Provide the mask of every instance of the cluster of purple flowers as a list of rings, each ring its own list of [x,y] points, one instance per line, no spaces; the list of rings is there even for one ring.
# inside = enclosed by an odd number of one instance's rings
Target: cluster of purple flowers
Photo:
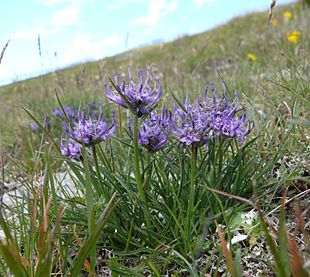
[[[104,141],[114,133],[115,129],[115,120],[113,115],[113,120],[111,125],[109,125],[103,120],[102,115],[102,108],[100,108],[100,113],[98,118],[96,118],[90,114],[86,117],[83,111],[80,108],[78,112],[77,120],[73,122],[73,128],[69,128],[67,123],[65,121],[65,127],[67,135],[73,138],[77,141],[88,146],[99,143],[99,142]]]
[[[63,138],[61,141],[61,145],[60,147],[62,155],[66,156],[72,159],[76,159],[78,160],[82,158],[81,145],[72,139],[67,136],[65,140],[65,144]]]
[[[183,107],[178,107],[174,104],[173,128],[172,134],[182,143],[188,146],[194,143],[198,144],[202,144],[208,141],[211,137],[210,130],[210,126],[208,123],[208,118],[201,113],[199,111],[197,108],[188,104],[188,100],[187,98],[184,104],[183,102]]]
[[[69,106],[63,106],[63,108],[67,116],[70,120],[74,120],[75,115],[74,110],[74,108]],[[52,110],[51,114],[55,116],[63,119],[67,117],[64,114],[62,109],[60,108],[56,108]],[[50,119],[48,115],[45,115],[43,119],[43,126],[46,130],[47,129],[51,127],[51,124]],[[31,131],[33,132],[37,132],[39,129],[39,127],[37,123],[32,123],[30,126]]]
[[[144,82],[143,77],[143,72],[142,70],[138,72],[139,82],[138,84],[135,84],[132,77],[131,71],[129,68],[129,84],[126,84],[124,77],[120,86],[119,81],[119,77],[118,73],[115,73],[115,86],[117,90],[116,93],[112,86],[108,87],[107,82],[104,87],[105,87],[106,95],[109,100],[118,104],[124,107],[132,110],[140,117],[150,112],[154,106],[160,99],[161,95],[160,81],[154,77],[154,83],[152,89],[149,83],[150,81],[150,72],[147,68],[146,73],[146,78]]]
[[[173,135],[179,139],[179,141],[187,145],[195,145],[199,146],[205,144],[212,138],[219,136],[230,138],[236,137],[242,142],[251,131],[253,126],[249,121],[247,130],[245,127],[246,117],[245,111],[242,113],[240,117],[236,118],[236,115],[239,110],[239,104],[237,94],[235,91],[235,99],[233,103],[229,103],[226,96],[226,89],[224,85],[224,93],[220,99],[217,98],[216,89],[211,85],[213,97],[209,98],[207,94],[209,88],[207,87],[203,100],[198,97],[196,105],[189,105],[187,98],[182,107],[175,107],[173,121]]]
[[[62,154],[74,159],[81,157],[81,145],[90,146],[99,143],[108,139],[115,131],[115,118],[113,113],[112,119],[112,123],[109,125],[103,120],[102,107],[100,107],[100,112],[97,118],[94,113],[91,112],[90,105],[87,116],[85,114],[79,107],[79,109],[76,120],[72,121],[71,127],[65,119],[64,125],[66,132],[66,144],[62,143],[61,150]]]
[[[138,144],[146,148],[149,152],[153,153],[164,148],[167,144],[171,135],[178,139],[179,142],[187,146],[193,146],[197,147],[205,144],[211,139],[215,137],[220,136],[227,138],[236,138],[241,141],[244,141],[246,136],[250,133],[253,127],[251,121],[246,128],[246,115],[244,110],[239,117],[237,114],[241,111],[236,91],[233,103],[229,102],[226,96],[226,89],[224,85],[224,92],[220,98],[217,97],[216,90],[211,84],[212,96],[208,97],[208,86],[203,98],[198,98],[195,104],[189,104],[187,98],[181,106],[174,105],[174,115],[164,107],[160,115],[153,109],[161,97],[160,81],[153,76],[154,84],[152,89],[149,84],[152,77],[148,68],[145,72],[146,76],[144,81],[144,71],[139,71],[138,76],[139,82],[135,85],[129,68],[129,83],[126,85],[125,77],[119,84],[119,75],[115,72],[115,83],[110,87],[106,82],[105,87],[106,96],[109,100],[115,103],[131,110],[135,116],[140,117],[147,115],[148,116],[142,123],[139,129],[138,136]],[[64,124],[67,136],[64,143],[62,140],[61,150],[62,154],[75,159],[81,158],[81,144],[88,146],[96,144],[106,140],[115,132],[115,121],[114,116],[111,124],[109,126],[102,118],[102,111],[101,106],[98,119],[92,111],[92,107],[89,106],[87,118],[80,108],[76,118],[70,107],[66,107],[65,111],[72,122],[71,127],[65,120]],[[62,111],[54,110],[54,115],[63,116]]]
[[[75,114],[73,107],[67,106],[63,106],[63,110],[59,108],[56,108],[52,110],[52,114],[55,116],[62,118],[66,118],[65,117],[64,113],[65,112],[66,114],[69,118],[74,120]],[[64,110],[64,112],[62,111]]]
[[[138,143],[152,153],[162,149],[167,145],[168,141],[168,137],[172,126],[171,121],[172,116],[170,112],[164,107],[161,115],[158,115],[156,111],[152,111],[149,117],[149,119],[145,120],[140,128],[138,135]]]

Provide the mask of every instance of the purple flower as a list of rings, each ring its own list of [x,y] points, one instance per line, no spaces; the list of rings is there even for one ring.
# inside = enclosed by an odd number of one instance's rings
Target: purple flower
[[[212,123],[214,131],[219,135],[221,135],[225,137],[235,137],[241,140],[242,141],[244,141],[245,137],[251,132],[253,128],[253,124],[249,120],[248,124],[248,128],[246,129],[245,127],[246,115],[244,111],[241,116],[238,118],[234,118],[235,114],[236,114],[236,110],[235,109],[227,113],[228,112],[224,113],[221,114],[223,115],[215,116]]]
[[[67,106],[63,106],[63,108],[66,114],[70,119],[74,119],[75,113],[74,114],[74,109],[71,107]],[[65,118],[65,116],[62,109],[58,108],[56,108],[52,110],[52,114],[58,117]]]
[[[213,94],[213,98],[212,105],[210,105],[210,100],[205,96],[204,102],[204,106],[200,104],[201,110],[205,111],[207,106],[210,111],[211,120],[210,124],[214,135],[218,136],[220,135],[224,137],[237,137],[240,141],[244,141],[246,136],[252,131],[253,127],[253,123],[249,121],[247,130],[245,127],[246,115],[244,110],[240,117],[237,117],[237,112],[243,109],[239,109],[239,105],[238,96],[235,90],[234,99],[233,103],[229,103],[226,97],[226,88],[224,84],[224,92],[222,97],[219,101],[216,97],[216,92],[215,88],[211,84]],[[205,104],[209,102],[209,107]]]
[[[92,112],[96,107],[96,103],[94,102],[90,102],[88,103],[88,107]]]
[[[87,117],[85,115],[83,111],[79,108],[77,120],[73,122],[72,128],[69,127],[66,121],[65,121],[64,125],[68,136],[81,143],[83,143],[87,146],[99,143],[107,139],[114,133],[115,129],[115,120],[114,113],[111,125],[109,125],[103,120],[102,115],[102,107],[100,107],[100,113],[97,119],[89,109]]]
[[[47,115],[46,114],[43,118],[43,122],[42,125],[45,129],[49,129],[51,126],[51,124]],[[30,127],[32,132],[36,132],[40,129],[39,125],[35,122],[31,124]]]
[[[208,98],[208,90],[209,86],[208,85],[205,91],[204,98],[200,99],[198,96],[197,103],[197,108],[201,114],[209,119],[210,119],[211,115],[218,114],[220,114],[225,111],[230,110],[232,109],[232,105],[228,102],[226,95],[226,88],[225,84],[223,84],[224,88],[224,91],[222,97],[218,100],[216,93],[216,89],[211,83],[210,85],[212,92],[212,98]],[[238,107],[238,100],[236,92],[235,93],[235,100],[233,104],[236,104]]]
[[[63,117],[63,111],[61,109],[57,108],[56,108],[52,110],[52,114],[58,117]]]
[[[189,105],[187,99],[183,106],[185,110],[182,109],[175,106],[174,110],[173,127],[174,127],[173,132],[174,136],[178,138],[180,142],[188,146],[194,144],[198,146],[203,144],[207,142],[211,138],[210,129],[209,118],[204,114],[202,114],[200,110],[195,106]]]
[[[149,119],[145,120],[139,130],[138,138],[138,142],[141,146],[145,147],[148,151],[153,153],[164,148],[168,142],[168,135],[170,131],[171,127],[171,113],[164,108],[160,116],[154,111],[151,112]]]
[[[220,99],[217,99],[216,90],[211,83],[212,94],[212,98],[207,97],[208,87],[207,88],[203,100],[198,97],[196,105],[189,105],[187,98],[183,105],[183,109],[175,106],[174,119],[174,128],[173,133],[180,141],[186,145],[194,145],[199,146],[205,144],[212,138],[218,136],[231,137],[229,138],[235,137],[242,141],[244,140],[246,136],[250,133],[253,127],[251,123],[249,122],[247,131],[245,128],[246,115],[244,111],[239,118],[235,118],[239,108],[237,93],[235,91],[235,99],[233,103],[229,103],[226,96],[226,88],[224,84],[224,93]]]
[[[108,86],[106,82],[105,86],[105,90],[107,97],[110,101],[114,102],[126,108],[130,108],[134,113],[140,117],[145,114],[150,112],[155,104],[160,100],[161,94],[160,81],[154,77],[154,84],[152,89],[149,84],[150,80],[150,71],[146,68],[146,78],[144,82],[143,77],[144,73],[141,69],[138,73],[139,83],[135,84],[132,77],[131,71],[129,68],[129,84],[125,84],[125,77],[122,81],[121,86],[119,83],[119,75],[115,72],[115,85],[118,91],[114,91],[111,85],[108,89]]]
[[[61,143],[61,151],[62,155],[69,157],[71,159],[78,159],[78,160],[82,158],[81,147],[81,145],[77,142],[67,136],[66,138],[66,142],[64,145],[63,140],[62,138]]]
[[[34,124],[33,122],[30,126],[32,132],[36,132],[40,129],[39,128],[38,124],[34,122]]]
[[[95,104],[97,103],[93,102],[88,102],[88,114],[92,116],[90,117],[97,117],[99,113],[98,114],[98,109],[100,109],[100,107]]]

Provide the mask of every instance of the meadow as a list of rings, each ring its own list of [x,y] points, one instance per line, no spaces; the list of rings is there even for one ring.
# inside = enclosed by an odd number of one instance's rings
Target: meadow
[[[308,276],[310,271],[309,218],[310,86],[310,13],[307,4],[296,3],[291,5],[273,7],[269,18],[268,11],[237,18],[208,32],[192,36],[184,36],[172,42],[152,45],[127,52],[95,62],[86,63],[35,78],[0,87],[1,107],[0,117],[1,185],[0,218],[1,222],[0,257],[0,272],[4,276],[147,276]]]

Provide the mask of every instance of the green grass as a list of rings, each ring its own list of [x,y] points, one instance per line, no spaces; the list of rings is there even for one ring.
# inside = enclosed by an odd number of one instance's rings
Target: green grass
[[[16,136],[16,131],[20,125],[25,125],[28,121],[20,107],[22,105],[41,113],[50,111],[52,107],[57,106],[55,95],[55,89],[59,91],[62,101],[76,106],[81,102],[92,100],[106,101],[103,90],[103,84],[114,71],[125,72],[129,64],[134,68],[141,68],[153,64],[157,69],[165,92],[163,101],[170,101],[170,91],[175,91],[181,96],[188,94],[195,94],[203,89],[207,82],[221,83],[220,76],[224,79],[230,89],[236,89],[244,94],[245,100],[263,110],[266,114],[277,105],[276,100],[287,94],[271,83],[270,79],[275,81],[273,75],[288,68],[287,60],[274,38],[283,46],[287,48],[295,48],[297,54],[294,58],[302,64],[306,62],[309,45],[307,41],[309,34],[308,28],[309,18],[306,11],[303,11],[299,5],[294,6],[278,7],[274,8],[274,16],[278,18],[278,27],[271,26],[267,32],[267,13],[254,14],[250,16],[237,18],[226,24],[208,32],[192,36],[185,36],[170,43],[154,45],[126,52],[122,54],[95,62],[83,64],[51,74],[9,85],[0,88],[1,102],[0,127],[1,133],[0,143],[10,143]],[[289,44],[286,38],[286,32],[296,30],[302,31],[301,39],[295,47]],[[286,25],[283,21],[282,16],[283,11],[294,9],[294,19]],[[254,53],[257,57],[256,63],[251,63],[247,57],[248,52]],[[121,61],[120,56],[128,58]]]
[[[17,276],[48,276],[52,273],[84,272],[95,273],[94,251],[112,251],[114,258],[104,256],[96,265],[108,267],[115,276],[142,276],[147,273],[158,276],[168,272],[177,276],[184,274],[198,276],[204,272],[211,272],[212,258],[218,259],[217,268],[225,257],[228,269],[235,277],[240,275],[241,246],[228,250],[226,244],[233,236],[232,221],[236,225],[236,216],[254,206],[261,211],[257,220],[259,227],[251,226],[253,232],[263,234],[275,259],[270,266],[278,276],[288,276],[295,271],[306,275],[302,266],[303,258],[295,248],[294,240],[286,238],[284,204],[281,208],[279,230],[272,238],[269,232],[265,213],[277,206],[280,192],[287,188],[288,196],[304,195],[302,187],[309,184],[307,165],[309,161],[309,128],[310,62],[309,54],[310,20],[309,11],[298,4],[274,8],[273,16],[278,19],[278,26],[269,25],[267,12],[237,18],[226,24],[208,32],[193,36],[185,36],[173,42],[137,49],[93,63],[84,64],[40,77],[1,87],[0,140],[7,154],[3,157],[2,179],[20,180],[25,190],[23,197],[13,196],[14,205],[2,210],[1,227],[5,232],[7,243],[0,242],[0,265],[3,275],[8,274],[7,267]],[[228,96],[232,98],[234,89],[238,91],[241,102],[246,106],[248,118],[256,123],[251,136],[243,146],[232,140],[211,139],[207,148],[189,149],[181,148],[175,140],[165,149],[152,155],[137,147],[135,131],[132,138],[127,129],[130,113],[123,109],[119,111],[123,122],[112,139],[83,152],[84,162],[70,161],[59,154],[59,142],[62,132],[62,121],[51,116],[52,129],[31,133],[28,125],[35,119],[40,126],[44,114],[59,106],[55,90],[62,104],[77,107],[90,101],[103,102],[104,114],[109,115],[116,106],[107,102],[102,85],[115,71],[126,72],[129,64],[133,70],[150,65],[155,67],[164,91],[160,105],[171,107],[174,100],[189,96],[191,103],[210,81],[221,91],[223,80],[228,87]],[[73,191],[56,178],[55,171],[66,171],[75,187]],[[287,32],[300,31],[301,35],[295,45],[287,41]],[[217,228],[220,239],[214,243],[206,238],[207,233],[214,234]],[[287,249],[299,255],[289,267]],[[293,19],[285,24],[282,15],[284,11],[292,11]],[[201,269],[196,261],[204,255],[208,256],[206,265]],[[248,59],[249,51],[258,58],[255,62]],[[218,223],[225,226],[225,234],[217,227]],[[301,212],[297,212],[298,218],[302,223]]]

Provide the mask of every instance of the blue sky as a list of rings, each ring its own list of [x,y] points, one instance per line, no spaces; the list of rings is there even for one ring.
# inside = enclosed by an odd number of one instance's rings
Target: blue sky
[[[0,48],[5,45],[7,40],[11,39],[9,46],[0,65],[0,85],[15,80],[21,79],[63,67],[81,61],[97,59],[112,55],[146,44],[159,40],[170,41],[182,35],[199,33],[226,22],[234,17],[254,11],[268,10],[270,0],[115,0],[111,1],[105,0],[8,0],[1,3],[0,31]],[[277,5],[293,2],[293,0],[278,0]],[[38,48],[38,38],[40,34],[41,57]]]

